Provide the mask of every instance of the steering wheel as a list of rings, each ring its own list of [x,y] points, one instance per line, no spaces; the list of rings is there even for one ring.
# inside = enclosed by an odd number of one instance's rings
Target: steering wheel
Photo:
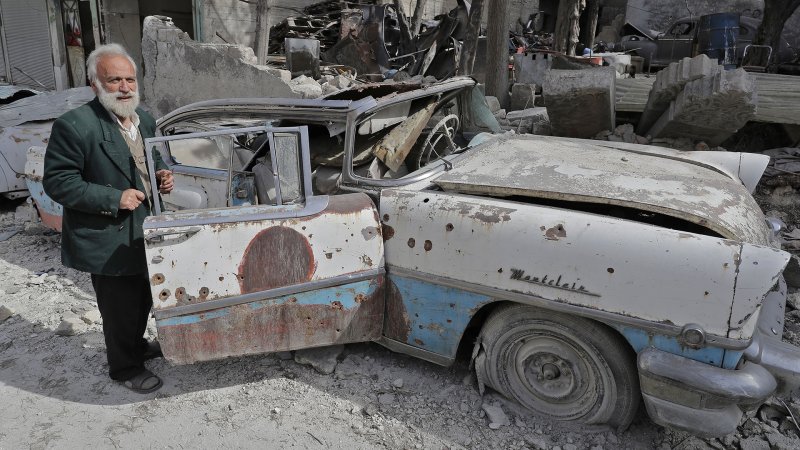
[[[433,160],[438,159],[461,149],[461,147],[454,142],[453,138],[459,126],[459,119],[457,115],[453,114],[449,114],[438,121],[431,129],[422,145],[415,165],[419,168],[423,167]],[[432,153],[436,157],[431,159]]]

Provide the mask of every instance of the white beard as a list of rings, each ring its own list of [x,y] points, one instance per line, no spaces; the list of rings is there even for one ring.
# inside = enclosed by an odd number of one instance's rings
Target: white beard
[[[95,85],[98,89],[98,98],[101,104],[117,116],[123,118],[129,118],[134,116],[136,107],[138,107],[140,98],[138,91],[132,90],[125,94],[119,92],[113,93],[105,91],[105,90],[100,82],[96,82]],[[121,102],[116,99],[130,95],[130,100],[126,102]]]

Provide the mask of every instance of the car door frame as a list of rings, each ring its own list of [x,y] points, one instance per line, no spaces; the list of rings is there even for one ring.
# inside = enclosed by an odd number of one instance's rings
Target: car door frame
[[[159,198],[154,199],[156,215],[146,218],[144,229],[156,321],[164,355],[174,363],[186,363],[236,356],[380,339],[384,316],[383,265],[383,243],[376,206],[365,194],[318,196],[312,193],[308,131],[306,127],[280,127],[260,126],[152,138],[145,140],[151,186],[157,192],[152,153],[154,144],[214,134],[233,134],[258,131],[299,133],[299,159],[302,175],[303,204],[258,205],[163,213]],[[292,266],[280,256],[311,257],[308,277],[280,284],[281,280],[249,287],[246,280],[258,279],[262,263],[281,273],[281,266]],[[204,237],[198,241],[208,244],[200,259],[209,259],[196,269],[197,281],[175,268],[185,242],[196,234]],[[231,261],[241,254],[241,264],[230,263],[238,279],[223,280],[224,264],[213,260],[214,253],[231,252]],[[273,261],[263,260],[264,249],[252,250],[254,245],[261,245],[267,235],[277,237]],[[271,134],[271,152],[276,185],[280,185],[279,169],[275,156],[276,147]],[[363,241],[354,233],[347,235],[341,232],[343,227],[359,226]],[[236,239],[244,240],[244,251],[223,249],[228,242],[234,249]],[[249,254],[258,254],[263,256],[245,265]],[[338,249],[337,259],[328,255],[327,248]],[[220,283],[206,275],[216,269]],[[290,252],[298,248],[308,252],[299,256]],[[164,288],[176,279],[180,287]],[[158,242],[170,238],[169,246]],[[241,239],[242,233],[250,233],[249,237]],[[284,242],[301,243],[292,247]],[[242,270],[251,270],[245,278]],[[218,243],[220,251],[211,248]],[[363,264],[353,263],[357,257]]]

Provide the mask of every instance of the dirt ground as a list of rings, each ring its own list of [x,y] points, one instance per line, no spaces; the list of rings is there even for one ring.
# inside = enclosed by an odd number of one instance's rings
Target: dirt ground
[[[266,355],[180,366],[155,358],[147,366],[164,379],[164,387],[150,395],[135,394],[107,378],[103,337],[89,277],[60,265],[60,235],[15,216],[15,209],[24,203],[0,200],[0,404],[0,449],[41,448],[333,448],[449,449],[464,448],[591,450],[626,448],[647,449],[800,448],[799,432],[784,404],[800,419],[800,397],[775,400],[768,407],[747,414],[737,434],[707,441],[652,424],[643,410],[629,430],[622,432],[564,424],[530,413],[490,392],[482,398],[464,360],[449,369],[391,352],[375,344],[348,345],[338,356],[335,372],[326,375],[296,361],[292,354]],[[790,311],[786,337],[798,344],[797,316]],[[151,323],[148,331],[154,338],[155,326]]]

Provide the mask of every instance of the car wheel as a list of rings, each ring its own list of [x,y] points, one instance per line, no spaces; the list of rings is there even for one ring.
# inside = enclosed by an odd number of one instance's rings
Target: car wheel
[[[620,428],[626,428],[633,419],[640,401],[640,393],[634,353],[622,338],[606,326],[591,320],[523,305],[510,305],[494,311],[488,318],[482,330],[480,339],[484,353],[481,364],[476,364],[479,378],[505,396],[514,399],[531,410],[558,420],[573,421],[589,424],[606,424]]]

